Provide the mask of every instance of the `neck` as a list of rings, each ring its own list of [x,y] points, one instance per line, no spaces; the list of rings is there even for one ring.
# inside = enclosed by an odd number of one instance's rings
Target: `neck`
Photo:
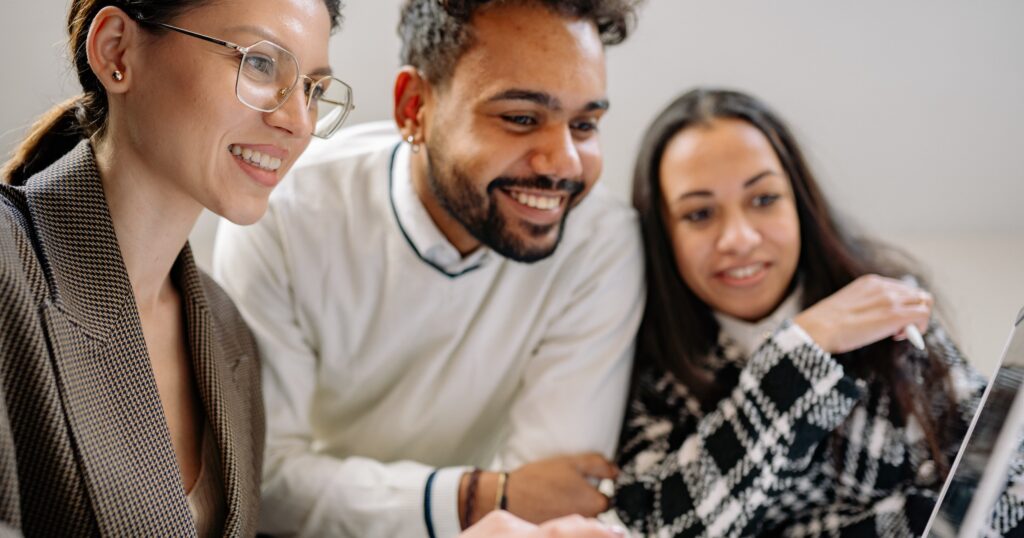
[[[414,190],[416,194],[426,209],[431,219],[445,237],[459,252],[464,257],[480,247],[480,242],[459,222],[444,208],[429,185],[428,172],[429,163],[425,144],[420,151],[411,154],[410,163],[410,172]]]
[[[202,210],[202,206],[175,186],[173,182],[155,172],[133,153],[124,149],[132,147],[128,144],[94,140],[93,144],[105,194],[117,239],[140,313],[150,312],[171,289],[170,271]]]

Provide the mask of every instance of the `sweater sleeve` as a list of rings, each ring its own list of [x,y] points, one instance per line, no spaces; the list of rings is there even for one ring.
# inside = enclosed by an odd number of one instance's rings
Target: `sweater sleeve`
[[[662,536],[755,536],[763,527],[765,513],[781,493],[780,482],[806,469],[818,445],[845,420],[861,397],[863,387],[829,354],[822,350],[799,326],[787,321],[754,354],[740,373],[738,386],[709,413],[699,418],[699,410],[686,408],[685,399],[674,393],[680,386],[668,377],[642,379],[628,409],[619,463],[622,468],[614,502],[619,516],[634,531]]]

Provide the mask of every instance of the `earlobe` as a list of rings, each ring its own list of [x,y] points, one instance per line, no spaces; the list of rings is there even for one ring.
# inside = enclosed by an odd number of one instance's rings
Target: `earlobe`
[[[128,53],[137,24],[123,11],[117,7],[107,6],[99,11],[91,24],[86,44],[86,54],[90,66],[107,93],[124,93],[131,81],[133,73],[128,60]]]

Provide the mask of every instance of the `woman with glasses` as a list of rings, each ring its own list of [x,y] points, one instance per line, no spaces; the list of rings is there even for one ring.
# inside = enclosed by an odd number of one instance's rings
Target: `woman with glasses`
[[[252,536],[256,529],[264,430],[257,352],[251,335],[226,295],[196,266],[186,239],[204,207],[236,223],[252,223],[263,214],[270,193],[314,136],[331,136],[352,108],[351,90],[332,76],[328,62],[328,36],[339,25],[339,0],[72,0],[68,20],[71,55],[84,92],[43,116],[4,168],[0,196],[0,525],[33,536]]]
[[[834,219],[793,137],[779,117],[757,99],[739,92],[697,89],[680,96],[655,119],[642,143],[634,177],[634,205],[640,214],[647,263],[648,301],[638,338],[634,387],[619,450],[620,472],[615,499],[618,514],[633,529],[651,536],[919,536],[923,531],[986,382],[966,364],[950,338],[932,317],[933,297],[915,285],[903,263],[878,246],[852,236]]]

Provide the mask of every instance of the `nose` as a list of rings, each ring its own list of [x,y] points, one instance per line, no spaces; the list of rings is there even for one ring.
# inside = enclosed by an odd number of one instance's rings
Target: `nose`
[[[292,135],[311,135],[313,130],[312,120],[302,88],[301,82],[291,92],[280,107],[272,112],[265,113],[265,121],[271,126],[283,130]]]
[[[566,126],[553,126],[545,135],[531,157],[530,164],[536,174],[559,179],[576,179],[581,177],[583,173],[580,154],[570,128]]]
[[[721,253],[730,254],[741,257],[751,253],[755,248],[761,244],[762,237],[759,231],[741,211],[735,211],[725,219],[724,227],[718,241],[717,247]]]

